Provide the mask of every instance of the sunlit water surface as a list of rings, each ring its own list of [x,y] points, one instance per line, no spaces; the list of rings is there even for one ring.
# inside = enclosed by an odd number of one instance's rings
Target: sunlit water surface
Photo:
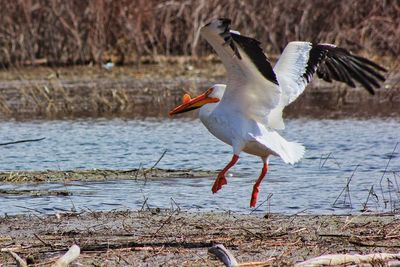
[[[293,214],[299,212],[319,214],[339,214],[361,212],[372,185],[377,196],[370,194],[368,208],[375,212],[392,211],[399,208],[400,162],[400,145],[393,154],[396,143],[400,141],[400,122],[395,120],[288,120],[283,134],[287,139],[302,142],[307,148],[304,160],[293,166],[284,164],[279,158],[271,158],[268,175],[261,186],[257,212],[264,213],[268,212]],[[0,122],[0,143],[16,140],[46,137],[44,141],[5,146],[0,146],[0,171],[36,170],[111,169],[132,169],[140,166],[151,167],[167,148],[167,152],[158,164],[158,168],[220,170],[231,159],[231,148],[210,135],[198,120],[131,121],[115,120],[92,120],[85,121]],[[0,215],[30,212],[54,213],[73,209],[82,210],[141,209],[145,198],[150,207],[169,208],[174,201],[181,209],[197,211],[228,210],[245,213],[253,211],[248,207],[253,184],[262,166],[260,159],[254,156],[242,154],[238,164],[231,170],[227,185],[215,195],[210,192],[215,177],[195,178],[161,178],[145,182],[132,180],[84,183],[76,182],[65,184],[26,184],[22,185],[2,184],[0,189],[30,189],[69,190],[72,196],[23,197],[19,196],[0,196]],[[352,175],[348,190],[339,195]]]

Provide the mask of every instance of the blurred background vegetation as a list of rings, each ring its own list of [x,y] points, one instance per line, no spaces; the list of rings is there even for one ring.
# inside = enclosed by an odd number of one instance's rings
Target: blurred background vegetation
[[[294,40],[304,40],[337,44],[372,58],[377,57],[394,61],[400,54],[400,0],[377,0],[349,1],[327,0],[282,0],[278,1],[208,0],[179,1],[169,0],[117,0],[24,0],[14,1],[0,0],[0,64],[4,67],[42,63],[52,65],[61,65],[99,63],[109,59],[121,64],[140,62],[147,58],[176,55],[195,56],[208,55],[211,50],[199,36],[199,27],[214,17],[228,17],[232,19],[234,28],[240,30],[242,34],[250,35],[262,41],[264,50],[271,55],[280,53],[287,43]]]

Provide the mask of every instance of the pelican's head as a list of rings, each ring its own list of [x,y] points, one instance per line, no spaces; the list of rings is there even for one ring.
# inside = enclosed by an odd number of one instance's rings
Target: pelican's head
[[[216,84],[208,89],[207,91],[200,95],[194,98],[191,98],[190,95],[186,94],[183,97],[183,103],[172,110],[169,113],[170,116],[177,114],[182,113],[196,109],[197,109],[207,104],[220,102],[219,101],[221,100],[225,90],[226,86],[227,85],[221,84]]]

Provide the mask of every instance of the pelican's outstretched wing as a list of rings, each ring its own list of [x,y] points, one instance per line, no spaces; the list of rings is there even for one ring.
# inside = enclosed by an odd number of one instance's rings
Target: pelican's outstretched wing
[[[316,72],[318,77],[329,82],[333,80],[343,82],[352,87],[355,87],[355,82],[360,83],[369,93],[374,94],[374,89],[380,86],[379,82],[386,80],[381,73],[386,71],[383,67],[365,58],[355,55],[344,49],[331,44],[314,44],[307,42],[290,42],[286,47],[278,61],[273,69],[277,77],[282,93],[279,105],[269,114],[269,121],[272,127],[279,129],[283,128],[282,112],[283,108],[295,100],[304,90],[306,86],[311,80],[314,73]]]
[[[380,88],[379,81],[384,81],[385,79],[381,73],[386,71],[383,67],[365,58],[355,55],[344,49],[331,44],[314,44],[307,42],[290,42],[286,47],[274,68],[277,78],[284,93],[289,95],[292,102],[298,95],[302,93],[305,87],[311,80],[314,73],[317,72],[318,77],[330,82],[333,80],[343,82],[352,87],[355,87],[355,81],[359,82],[369,93],[374,94],[373,88]]]
[[[281,90],[279,86],[277,78],[269,62],[260,46],[260,42],[254,39],[241,35],[237,32],[230,30],[230,19],[218,19],[204,26],[201,30],[201,34],[214,49],[222,61],[227,71],[228,79],[227,88],[221,101],[225,106],[238,111],[247,117],[263,123],[267,123],[267,116],[271,110],[278,105],[280,98]]]

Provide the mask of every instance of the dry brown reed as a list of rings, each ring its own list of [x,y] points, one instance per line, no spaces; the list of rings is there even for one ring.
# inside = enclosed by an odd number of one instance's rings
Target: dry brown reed
[[[63,86],[62,82],[53,82],[45,84],[42,82],[33,82],[28,85],[19,87],[19,92],[22,98],[20,109],[24,110],[42,118],[64,118],[70,116],[92,116],[96,117],[101,116],[106,116],[109,114],[116,114],[123,115],[128,106],[128,101],[125,89],[98,90],[98,88],[86,87],[79,90],[89,90],[82,94],[76,94],[76,90],[69,90]],[[82,95],[88,95],[83,100]],[[14,115],[19,112],[9,112]],[[7,104],[0,101],[4,106]],[[0,113],[2,112],[0,107]]]
[[[362,50],[369,54],[384,57],[394,57],[400,54],[400,2],[393,0],[382,1],[370,0],[363,1],[311,0],[251,1],[231,0],[186,0],[182,1],[168,0],[121,0],[117,1],[101,0],[76,0],[72,1],[52,0],[23,0],[19,1],[0,1],[0,62],[3,66],[39,63],[58,64],[72,64],[103,61],[110,58],[120,63],[140,62],[142,56],[173,55],[203,55],[209,53],[209,47],[199,37],[199,27],[214,17],[230,17],[233,21],[233,25],[243,33],[256,37],[264,43],[266,51],[271,54],[279,53],[289,40],[303,40],[329,42],[344,46],[355,51]]]

